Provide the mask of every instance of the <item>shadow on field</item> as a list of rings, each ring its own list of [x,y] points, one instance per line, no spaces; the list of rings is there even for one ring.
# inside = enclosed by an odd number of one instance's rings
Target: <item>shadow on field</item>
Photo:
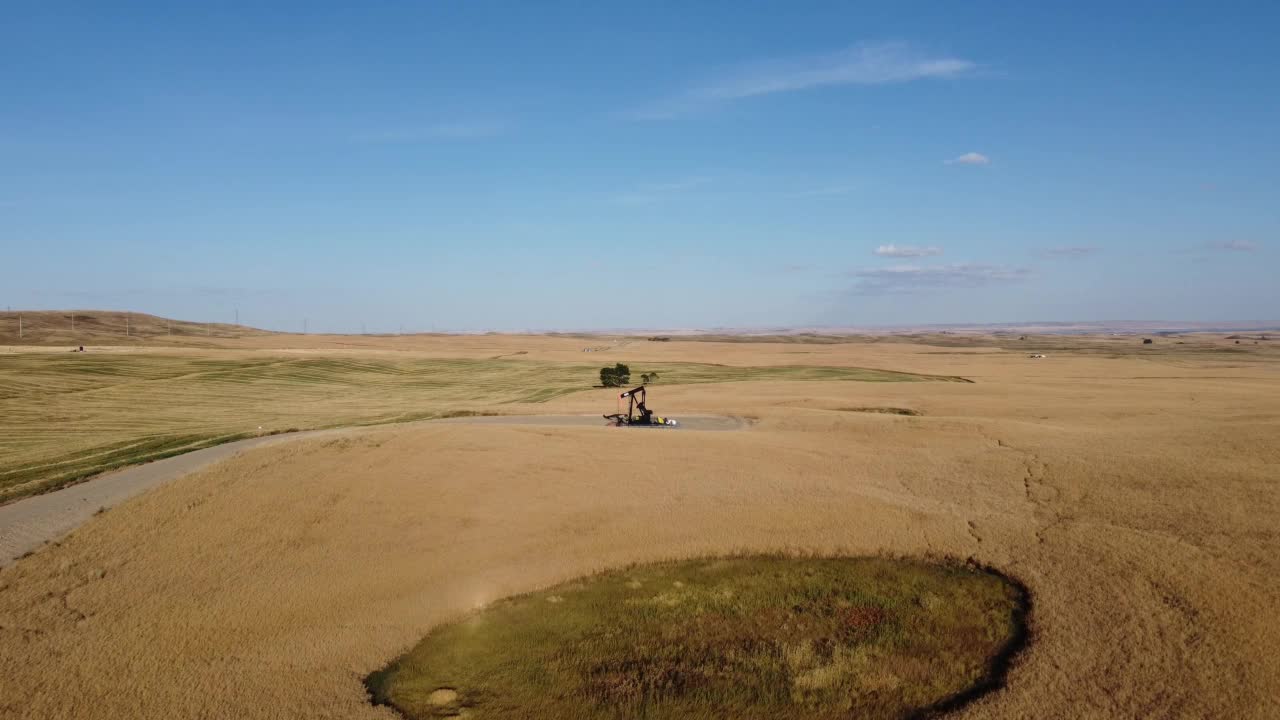
[[[1016,590],[1016,601],[1013,614],[1014,630],[1007,644],[991,660],[987,673],[968,689],[963,691],[907,716],[904,720],[930,720],[951,713],[984,696],[1002,689],[1006,686],[1008,673],[1019,654],[1029,646],[1031,638],[1030,628],[1031,598],[1029,589],[1018,579],[996,568],[973,562],[968,562],[973,568],[999,577]]]

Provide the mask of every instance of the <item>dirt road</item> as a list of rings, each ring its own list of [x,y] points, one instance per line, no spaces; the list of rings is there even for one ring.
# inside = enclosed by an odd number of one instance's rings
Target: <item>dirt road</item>
[[[0,568],[47,543],[58,539],[97,513],[160,484],[171,481],[255,448],[312,438],[320,438],[371,432],[368,428],[353,428],[288,433],[236,441],[133,467],[107,473],[67,488],[0,506]],[[599,415],[515,415],[511,416],[479,416],[427,421],[456,424],[606,427],[605,422]],[[747,423],[739,418],[716,416],[689,416],[681,419],[679,430],[716,431],[744,429]]]

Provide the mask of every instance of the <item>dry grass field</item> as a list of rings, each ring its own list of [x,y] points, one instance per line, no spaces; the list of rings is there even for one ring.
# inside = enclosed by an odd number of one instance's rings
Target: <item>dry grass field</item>
[[[593,387],[599,365],[524,360],[519,357],[467,358],[423,358],[410,353],[379,356],[281,355],[267,351],[175,354],[161,350],[102,352],[96,349],[88,352],[0,353],[0,502],[60,487],[106,470],[251,436],[292,430],[378,424],[482,413],[511,412],[511,406],[536,404]],[[662,385],[755,380],[847,380],[889,382],[955,379],[858,368],[793,365],[740,367],[692,363],[654,362],[641,367],[659,373]]]
[[[158,339],[124,350],[90,349],[144,373],[223,362],[261,369],[244,388],[257,411],[286,426],[393,420],[405,413],[498,408],[499,412],[592,413],[612,410],[612,390],[567,388],[558,373],[617,362],[704,369],[708,382],[656,386],[649,401],[662,414],[712,413],[752,418],[745,432],[651,432],[589,427],[442,424],[386,425],[258,449],[153,490],[94,518],[68,537],[0,571],[0,718],[395,718],[391,709],[372,705],[362,679],[413,647],[431,630],[490,602],[631,563],[741,552],[797,551],[972,558],[1021,580],[1032,593],[1031,644],[1015,661],[1004,688],[956,711],[965,718],[1280,718],[1280,355],[1272,344],[1240,345],[1220,337],[1186,337],[1143,348],[1132,338],[1055,339],[1048,359],[1032,360],[1007,339],[977,338],[963,344],[917,342],[731,343],[509,336],[369,338],[257,335],[226,339],[219,348],[166,347]],[[223,377],[178,396],[172,382],[131,381],[81,393],[134,407],[139,437],[181,424],[183,433],[228,432],[217,386],[237,380]],[[455,360],[452,383],[404,402],[405,382],[390,382],[374,400],[352,396],[383,381],[325,382],[310,396],[287,360],[355,365],[354,374],[385,378],[388,367],[436,368]],[[29,366],[64,352],[45,343],[42,350],[10,346],[0,360],[28,365],[6,378],[5,435],[39,423],[14,422],[9,407],[91,408],[103,429],[118,421],[87,399],[66,405]],[[768,375],[801,366],[960,376],[973,382],[855,382]],[[88,433],[84,446],[107,445],[126,436]],[[68,415],[62,423],[70,438],[85,420]],[[584,356],[588,341],[607,349]]]

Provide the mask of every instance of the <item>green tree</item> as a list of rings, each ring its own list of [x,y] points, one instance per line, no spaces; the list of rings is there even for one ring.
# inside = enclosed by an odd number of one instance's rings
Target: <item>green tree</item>
[[[610,368],[607,367],[600,370],[600,376],[601,384],[606,387],[618,387],[628,384],[630,380],[630,371],[628,366],[618,362],[614,367]]]
[[[649,384],[651,376],[647,373],[642,373],[641,378],[642,384]]]
[[[614,368],[610,367],[605,367],[600,370],[600,382],[603,387],[615,387],[619,385],[616,379],[616,373]]]

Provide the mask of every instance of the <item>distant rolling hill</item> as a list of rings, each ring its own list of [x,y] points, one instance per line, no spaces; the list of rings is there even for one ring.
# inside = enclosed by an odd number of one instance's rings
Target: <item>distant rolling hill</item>
[[[201,323],[170,319],[143,313],[94,310],[61,311],[29,311],[0,313],[0,345],[76,346],[83,345],[178,344],[195,346],[208,339],[273,335],[273,332],[245,326],[220,323]]]

